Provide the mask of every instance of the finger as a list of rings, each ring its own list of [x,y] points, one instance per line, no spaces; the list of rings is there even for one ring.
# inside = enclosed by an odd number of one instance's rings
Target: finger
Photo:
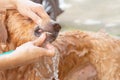
[[[38,12],[38,15],[44,18],[47,17],[45,18],[49,18],[49,16],[46,12],[43,6],[39,5],[36,9],[35,7],[37,14]]]
[[[49,16],[46,12],[42,6],[37,6],[39,7],[35,8],[35,10],[39,17],[40,16],[43,20],[50,21],[50,17]]]
[[[40,37],[32,42],[35,44],[33,45],[37,46],[41,46],[44,42],[46,38],[46,33],[42,33]]]
[[[46,56],[53,57],[55,55],[55,51],[51,51],[47,49],[39,47],[36,47],[36,51],[35,49],[37,55],[38,52],[40,54],[37,56]]]
[[[47,54],[46,52],[46,56],[51,56],[51,57],[55,56],[55,50],[49,50]]]
[[[43,24],[42,23],[42,19],[35,13],[31,11],[29,11],[27,16],[31,18],[33,21],[39,25]]]
[[[52,44],[48,43],[46,46],[46,48],[52,50],[50,49],[54,49],[54,46]]]
[[[56,48],[51,44],[49,42],[46,46],[47,49],[49,53],[47,54],[50,55],[55,55]]]

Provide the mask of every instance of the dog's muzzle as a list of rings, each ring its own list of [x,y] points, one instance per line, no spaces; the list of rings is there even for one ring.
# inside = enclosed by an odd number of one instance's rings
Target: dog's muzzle
[[[55,22],[53,23],[54,22],[50,23],[43,27],[39,26],[36,27],[34,31],[34,35],[37,37],[38,37],[44,32],[48,33],[47,34],[47,38],[46,41],[51,42],[53,42],[56,38],[57,37],[59,32],[61,28],[61,26],[57,23]]]

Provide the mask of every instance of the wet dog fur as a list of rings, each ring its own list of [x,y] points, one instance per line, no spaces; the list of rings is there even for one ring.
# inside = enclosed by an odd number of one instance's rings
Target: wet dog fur
[[[60,80],[120,80],[120,40],[110,36],[104,33],[98,33],[77,31],[73,31],[71,32],[67,32],[60,34],[56,40],[52,43],[58,50],[60,54],[59,71],[59,76]],[[6,12],[4,16],[2,14],[2,25],[1,23],[2,27],[0,31],[2,31],[0,36],[1,42],[1,48],[0,48],[2,52],[14,49],[24,43],[28,41],[29,41],[33,40],[37,38],[34,33],[36,27],[34,26],[36,25],[33,21],[22,16],[17,12],[15,11],[11,11],[11,10],[7,12]],[[27,64],[27,65],[0,71],[0,80],[42,80],[41,77],[36,75],[37,71],[35,70],[37,69],[40,71],[41,71],[38,66],[36,68],[35,63],[31,64]],[[37,64],[41,64],[43,62],[41,62]],[[7,34],[4,33],[7,32]]]

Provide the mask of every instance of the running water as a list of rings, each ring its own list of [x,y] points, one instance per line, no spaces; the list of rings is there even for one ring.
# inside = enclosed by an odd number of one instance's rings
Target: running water
[[[53,77],[55,80],[59,80],[58,75],[59,69],[58,71],[59,63],[59,58],[60,56],[58,51],[56,49],[56,54],[55,55],[52,59],[53,63],[53,68],[54,74],[53,72]]]
[[[58,72],[59,57],[59,53],[56,49],[55,53],[56,52],[54,57],[50,58],[52,57],[42,57],[44,58],[40,59],[40,62],[36,63],[35,67],[34,65],[34,69],[36,72],[36,76],[39,77],[40,80],[54,80],[52,79],[57,80],[59,80],[58,75],[59,70]]]

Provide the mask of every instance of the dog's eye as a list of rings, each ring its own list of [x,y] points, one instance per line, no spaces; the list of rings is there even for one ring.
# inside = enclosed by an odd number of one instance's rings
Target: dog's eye
[[[38,37],[40,36],[43,31],[41,28],[37,27],[36,28],[34,31],[35,36]]]

